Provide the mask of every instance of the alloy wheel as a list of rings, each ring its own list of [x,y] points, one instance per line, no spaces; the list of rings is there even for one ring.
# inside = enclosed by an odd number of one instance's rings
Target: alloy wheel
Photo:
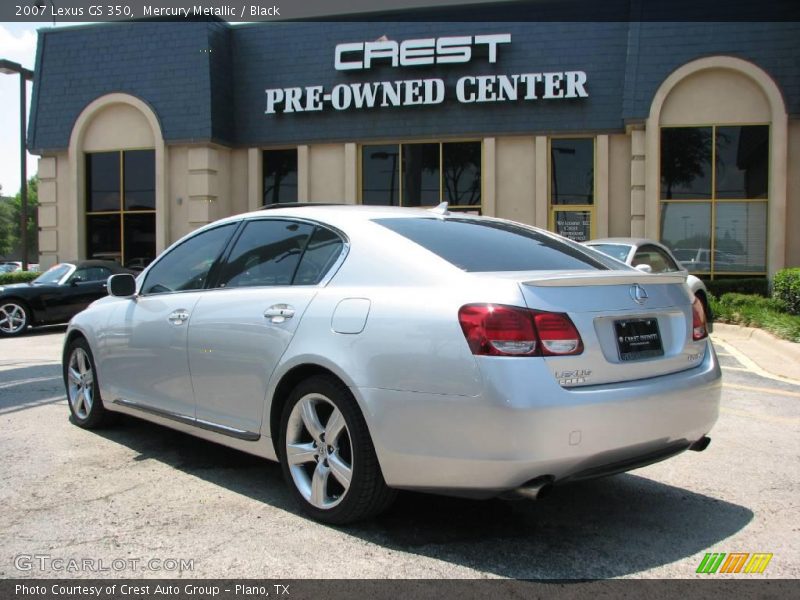
[[[77,346],[72,353],[68,365],[68,398],[75,415],[82,420],[87,419],[91,411],[94,398],[94,377],[89,357],[83,348]]]
[[[24,308],[18,304],[14,303],[8,303],[0,306],[0,329],[4,334],[13,335],[18,333],[27,326],[27,316]]]
[[[327,510],[337,506],[343,499],[350,488],[353,474],[353,451],[351,438],[344,416],[331,400],[317,392],[303,396],[294,406],[287,422],[285,450],[290,473],[297,489],[307,502],[318,509]]]

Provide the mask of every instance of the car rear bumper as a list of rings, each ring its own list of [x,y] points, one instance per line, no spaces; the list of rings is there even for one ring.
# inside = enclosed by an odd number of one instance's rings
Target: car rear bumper
[[[487,496],[515,488],[532,479],[545,476],[557,481],[600,476],[642,466],[682,452],[710,431],[718,417],[721,388],[721,371],[710,341],[703,360],[697,367],[677,373],[642,380],[569,389],[560,387],[543,361],[511,358],[481,357],[480,365],[484,381],[483,393],[475,397],[438,395],[369,388],[354,389],[365,411],[386,482],[392,487]]]

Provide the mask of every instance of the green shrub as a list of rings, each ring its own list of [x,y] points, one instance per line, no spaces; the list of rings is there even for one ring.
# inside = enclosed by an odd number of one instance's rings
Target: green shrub
[[[754,308],[772,310],[780,312],[786,312],[786,307],[782,301],[774,298],[770,298],[752,294],[728,293],[722,296],[721,300],[724,304],[733,308]]]
[[[0,285],[4,285],[16,283],[22,283],[30,281],[42,274],[40,272],[22,271],[16,271],[18,272],[6,273],[0,273]]]
[[[788,268],[778,271],[775,275],[773,285],[773,297],[783,302],[788,313],[795,315],[800,315],[800,268]]]
[[[769,280],[764,277],[760,278],[739,278],[703,280],[709,292],[718,298],[727,293],[754,294],[766,297],[769,296]]]
[[[732,293],[727,293],[718,299],[712,295],[709,299],[716,321],[760,328],[770,332],[779,337],[795,342],[800,342],[800,316],[791,315],[784,311],[786,307],[782,300],[771,298],[765,298],[761,296]]]

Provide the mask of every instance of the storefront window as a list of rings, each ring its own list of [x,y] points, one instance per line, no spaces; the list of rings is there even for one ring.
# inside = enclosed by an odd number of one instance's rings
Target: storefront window
[[[155,210],[155,163],[153,151],[145,150],[127,151],[123,153],[124,166],[123,170],[124,178],[124,196],[125,210],[129,211],[136,210]]]
[[[715,275],[766,275],[768,162],[769,127],[765,125],[745,126],[671,127],[661,130],[661,238],[687,269],[696,274]]]
[[[712,127],[674,128],[662,129],[661,142],[661,198],[666,200],[679,199],[711,199],[711,156]]]
[[[361,176],[362,182],[361,190],[362,196],[362,203],[366,205],[382,205],[395,206],[399,205],[399,187],[400,179],[398,175],[399,167],[399,153],[400,147],[396,145],[376,145],[362,147],[362,172]]]
[[[425,144],[403,144],[402,149],[402,170],[403,176],[402,181],[404,206],[436,206],[440,200],[440,158],[439,154],[440,144],[431,143]]]
[[[550,141],[550,199],[551,229],[558,233],[575,241],[587,241],[592,238],[594,215],[594,138],[557,138]]]
[[[390,144],[362,146],[361,159],[361,202],[366,205],[414,206],[434,206],[443,201],[447,201],[450,209],[480,213],[481,203],[481,141],[468,142]]]
[[[281,150],[267,150],[263,152],[264,205],[268,205],[280,203],[293,203],[298,201],[298,181],[297,177],[298,163],[296,149],[285,149]]]
[[[442,143],[443,161],[443,171],[444,199],[452,206],[480,206],[481,202],[481,142],[467,142],[465,143]]]
[[[717,199],[766,199],[768,192],[768,162],[769,126],[729,127],[716,127],[716,176],[715,183]]]
[[[86,181],[87,257],[117,261],[125,266],[140,268],[150,263],[155,257],[155,154],[153,150],[129,150],[86,154]]]

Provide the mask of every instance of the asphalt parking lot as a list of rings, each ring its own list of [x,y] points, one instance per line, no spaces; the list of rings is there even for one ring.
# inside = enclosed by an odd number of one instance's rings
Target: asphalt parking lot
[[[706,552],[768,552],[774,555],[764,573],[718,577],[795,578],[800,575],[800,384],[768,376],[745,365],[728,346],[717,345],[725,377],[722,411],[709,448],[703,453],[688,452],[673,459],[623,475],[561,487],[540,502],[495,500],[473,501],[404,493],[390,512],[374,521],[345,528],[321,526],[301,516],[292,502],[277,465],[127,417],[112,428],[92,433],[71,425],[60,376],[61,327],[14,339],[0,339],[0,466],[0,577],[146,577],[395,578],[596,578],[619,577],[676,578],[710,577],[694,573]],[[71,560],[82,561],[78,570],[69,570]]]

